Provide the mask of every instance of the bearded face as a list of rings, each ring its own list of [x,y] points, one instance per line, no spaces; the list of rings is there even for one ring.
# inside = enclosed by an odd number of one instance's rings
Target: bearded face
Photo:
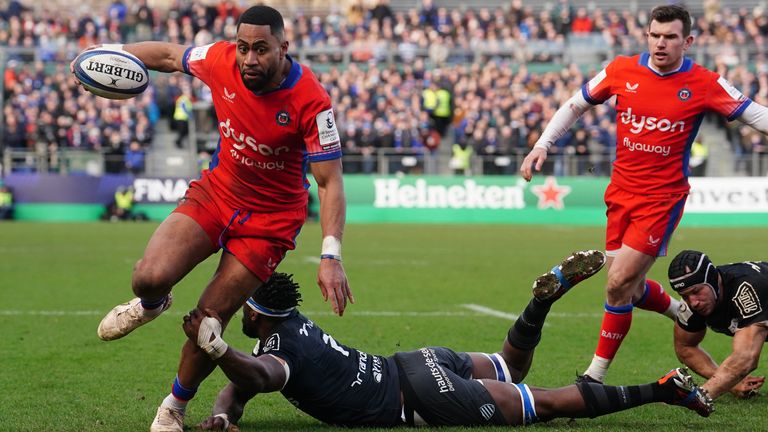
[[[282,35],[272,35],[269,25],[240,24],[237,35],[237,43],[236,60],[244,85],[253,92],[261,92],[279,84],[279,75],[287,50],[288,42],[282,40]]]

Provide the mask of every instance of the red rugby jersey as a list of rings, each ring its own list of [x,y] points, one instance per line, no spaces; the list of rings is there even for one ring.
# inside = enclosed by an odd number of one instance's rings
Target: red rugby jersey
[[[615,95],[617,115],[617,140],[616,157],[611,181],[621,188],[634,193],[679,193],[688,191],[689,162],[691,146],[697,134],[705,112],[714,111],[724,116],[730,121],[738,117],[752,101],[717,74],[685,58],[681,68],[676,72],[662,75],[649,68],[650,54],[645,53],[631,57],[618,56],[602,71],[581,88],[586,101],[599,105]]]
[[[210,88],[218,122],[220,139],[209,169],[201,174],[209,180],[219,197],[234,208],[260,212],[286,211],[306,206],[308,184],[306,177],[308,163],[341,158],[341,147],[329,96],[310,69],[291,59],[292,65],[289,73],[278,89],[258,94],[247,89],[243,83],[236,61],[236,44],[222,41],[210,45],[187,48],[183,61],[185,72],[200,79]]]

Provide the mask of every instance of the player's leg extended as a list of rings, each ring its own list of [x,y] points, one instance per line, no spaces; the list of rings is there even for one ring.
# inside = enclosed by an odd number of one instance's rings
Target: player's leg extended
[[[646,209],[634,223],[624,242],[634,249],[656,257],[665,256],[673,234],[682,217],[684,206],[687,198],[687,194],[678,194],[671,196],[665,195],[660,198],[650,197],[645,205]],[[669,296],[660,283],[648,278],[642,288],[643,292],[641,298],[634,298],[634,305],[639,308],[659,313],[675,321],[679,307],[679,301]]]
[[[244,305],[248,297],[262,284],[261,280],[232,255],[228,253],[223,253],[218,267],[212,279],[202,294],[197,306],[198,309],[204,312],[209,309],[217,313],[222,320],[222,326],[224,330],[232,316]],[[215,366],[206,353],[188,339],[184,347],[179,368],[179,379],[186,387],[196,387],[208,376]]]
[[[536,388],[521,384],[512,385],[486,380],[482,381],[510,425],[518,425],[550,420],[556,418],[592,418],[629,409],[650,403],[657,402],[683,406],[706,418],[713,410],[712,401],[694,383],[686,369],[678,368],[671,371],[656,382],[641,385],[627,386],[608,386],[597,383],[582,382],[574,385],[553,389]]]
[[[214,370],[215,365],[206,353],[190,340],[186,340],[182,349],[180,362],[177,376],[172,385],[172,392],[163,400],[151,429],[153,431],[180,430],[187,403],[193,398],[199,385]],[[230,253],[224,252],[216,272],[201,296],[197,308],[204,312],[208,309],[217,313],[225,327],[236,311],[240,309],[250,295],[261,285],[262,281],[248,269]],[[161,424],[167,416],[171,427],[166,428]],[[171,413],[178,418],[172,418]]]
[[[606,299],[604,315],[599,335],[598,344],[592,362],[584,374],[584,380],[603,382],[611,362],[615,356],[631,326],[633,305],[633,299],[639,299],[644,292],[645,280],[645,275],[655,261],[655,257],[640,252],[627,246],[623,245],[615,255],[608,260],[608,279],[606,287]]]
[[[533,284],[533,297],[524,310],[509,330],[500,353],[488,355],[476,353],[472,354],[474,366],[473,377],[478,378],[487,378],[510,382],[520,382],[527,374],[531,364],[534,350],[540,341],[543,325],[553,303],[572,287],[597,273],[605,263],[605,257],[602,252],[595,250],[575,251],[548,272],[538,277]]]
[[[106,315],[99,325],[98,334],[102,340],[113,340],[123,337],[139,326],[153,319],[170,306],[171,301],[170,294],[171,288],[197,265],[217,250],[206,233],[195,220],[184,214],[174,212],[161,223],[153,234],[148,243],[143,256],[135,265],[132,277],[132,289],[137,297],[129,302],[116,307]]]

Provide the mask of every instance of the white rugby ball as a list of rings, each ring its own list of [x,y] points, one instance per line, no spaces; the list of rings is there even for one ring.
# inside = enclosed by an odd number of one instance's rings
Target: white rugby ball
[[[128,99],[136,96],[144,91],[149,83],[148,70],[141,60],[126,51],[102,48],[98,48],[82,52],[74,61],[74,73],[77,78],[86,89],[95,95],[110,99]]]

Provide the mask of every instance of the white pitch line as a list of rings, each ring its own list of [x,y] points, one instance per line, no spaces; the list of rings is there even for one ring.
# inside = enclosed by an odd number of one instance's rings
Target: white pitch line
[[[22,316],[20,315],[29,316],[83,316],[102,315],[106,313],[105,311],[88,311],[66,310],[0,310],[0,315],[7,316]]]
[[[497,310],[486,307],[481,305],[473,304],[462,304],[461,306],[479,313],[506,319],[512,321],[516,320],[518,317],[518,315]]]
[[[426,260],[410,260],[406,262],[405,260],[389,259],[377,259],[375,260],[366,260],[365,265],[370,266],[389,266],[405,264],[406,263],[410,266],[419,266],[424,267],[430,265],[430,262]],[[307,263],[318,264],[320,263],[320,258],[317,256],[303,256],[303,261]]]

